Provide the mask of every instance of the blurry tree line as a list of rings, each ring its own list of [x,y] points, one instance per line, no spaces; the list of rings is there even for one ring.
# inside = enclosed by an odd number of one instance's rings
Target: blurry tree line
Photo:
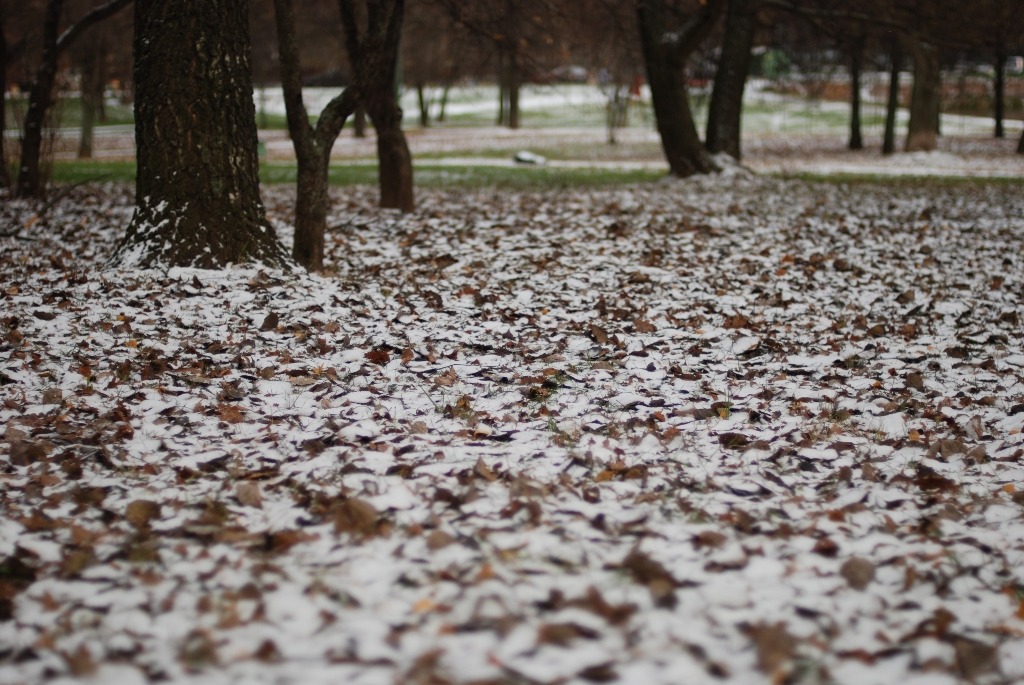
[[[849,147],[864,147],[861,119],[864,74],[888,73],[884,153],[935,149],[944,99],[943,73],[967,63],[989,80],[995,137],[1005,136],[1007,59],[1024,53],[1024,4],[1016,0],[973,0],[968,10],[947,0],[547,0],[225,0],[142,2],[127,0],[0,0],[0,89],[28,94],[20,118],[21,138],[7,137],[0,151],[0,182],[24,197],[43,192],[43,134],[61,82],[80,93],[83,157],[90,154],[92,125],[103,119],[105,98],[117,82],[135,100],[139,202],[124,245],[180,245],[150,260],[211,266],[260,258],[273,264],[288,259],[274,244],[258,198],[253,86],[282,85],[299,171],[293,258],[308,269],[321,269],[327,204],[326,179],[331,145],[349,121],[358,136],[369,119],[377,140],[382,206],[408,211],[415,207],[411,158],[402,130],[398,88],[415,89],[420,126],[445,121],[449,91],[455,84],[484,81],[498,84],[497,124],[514,128],[521,124],[520,91],[525,84],[585,78],[599,83],[607,96],[610,141],[640,83],[647,85],[669,170],[679,176],[716,171],[723,153],[741,159],[743,94],[753,74],[770,77],[797,71],[809,92],[842,74],[850,102]],[[337,95],[322,112],[308,112],[301,91],[310,84],[337,88]],[[698,130],[690,95],[693,88],[711,88],[706,130]],[[903,140],[897,140],[896,111],[903,104],[910,110]],[[229,240],[213,227],[228,221],[237,227]],[[8,130],[11,106],[4,106],[2,125]]]

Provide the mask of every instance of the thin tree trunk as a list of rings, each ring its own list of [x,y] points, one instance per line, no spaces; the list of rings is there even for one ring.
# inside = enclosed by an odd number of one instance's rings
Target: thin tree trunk
[[[714,17],[708,17],[699,27],[692,25],[688,36],[680,36],[671,41],[666,39],[665,9],[662,0],[638,0],[637,12],[646,69],[655,113],[655,117],[664,152],[672,174],[681,177],[718,170],[700,140],[687,96],[684,60],[699,41],[699,34],[710,30]],[[701,12],[703,16],[709,10],[710,1]],[[680,44],[684,38],[693,46]]]
[[[260,262],[273,266],[288,264],[287,254],[267,221],[259,193],[256,118],[252,81],[247,2],[236,0],[164,0],[138,3],[135,10],[134,71],[137,155],[136,210],[113,261],[117,264],[148,267],[157,265],[217,268],[245,262]]]
[[[888,91],[882,151],[883,155],[893,154],[895,150],[895,137],[896,121],[899,103],[900,89],[900,72],[902,60],[902,52],[900,46],[900,41],[899,37],[894,37],[890,51],[890,62],[889,87]]]
[[[910,110],[910,120],[905,148],[907,152],[934,150],[937,146],[937,138],[939,134],[939,124],[941,97],[941,70],[940,55],[937,47],[915,39],[911,44],[911,51],[914,67],[914,78]]]
[[[520,100],[521,78],[519,67],[518,49],[514,47],[509,57],[508,96],[508,101],[507,124],[510,129],[518,129],[520,126]]]
[[[1022,132],[1022,135],[1019,141],[1017,149],[1017,153],[1023,155],[1024,155],[1024,132]]]
[[[303,100],[300,61],[292,0],[273,0],[279,50],[279,64],[289,132],[295,150],[298,167],[294,241],[292,255],[296,262],[311,271],[320,271],[323,267],[324,245],[327,213],[329,209],[328,180],[330,152],[347,119],[355,110],[357,101],[356,86],[350,86],[340,95],[332,99],[322,111],[315,127],[311,125]]]
[[[1007,58],[1002,49],[996,51],[995,58],[994,108],[995,128],[994,137],[1001,139],[1005,137],[1004,123],[1005,111],[1005,67]]]
[[[429,102],[426,96],[425,89],[425,85],[421,82],[417,82],[416,86],[420,125],[422,128],[426,128],[430,126]]]
[[[81,84],[81,100],[82,118],[80,132],[80,141],[78,153],[78,158],[82,159],[91,158],[93,153],[94,128],[101,113],[105,82],[106,51],[102,40],[95,40],[82,65]]]
[[[7,91],[6,74],[8,54],[8,48],[5,37],[4,12],[0,8],[0,188],[11,188],[11,182],[6,151],[6,104],[4,97]]]
[[[64,0],[48,0],[45,11],[42,39],[43,47],[41,61],[30,91],[28,109],[25,116],[19,172],[16,190],[17,195],[27,197],[39,195],[43,189],[41,166],[43,130],[47,114],[53,103],[53,89],[56,77],[57,64],[60,53],[72,44],[83,32],[94,24],[114,14],[133,0],[114,0],[93,9],[62,33],[58,33],[60,18]]]
[[[741,131],[743,94],[749,70],[751,51],[756,24],[756,7],[759,0],[730,0],[727,7],[724,40],[709,107],[705,144],[710,154],[725,152],[737,160],[741,159]]]
[[[862,134],[861,105],[861,85],[863,50],[863,39],[859,34],[854,40],[851,50],[850,61],[851,114],[850,125],[850,135],[848,146],[849,150],[860,150],[864,147]]]
[[[439,111],[436,120],[441,123],[445,122],[447,119],[446,112],[449,95],[451,87],[451,83],[445,83],[443,89],[439,107]]]
[[[28,105],[23,124],[20,166],[17,183],[16,194],[21,197],[34,197],[43,193],[43,184],[41,160],[43,139],[43,128],[52,103],[52,93],[56,76],[58,57],[57,43],[59,36],[59,26],[64,0],[48,0],[45,10],[42,38],[43,48],[40,65],[36,72],[30,91]]]

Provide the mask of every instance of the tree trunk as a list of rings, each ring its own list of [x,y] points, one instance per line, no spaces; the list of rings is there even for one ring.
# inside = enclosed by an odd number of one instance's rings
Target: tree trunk
[[[521,79],[518,49],[514,47],[509,57],[509,68],[507,88],[508,88],[507,126],[511,129],[518,129],[520,126],[520,101]]]
[[[893,154],[895,150],[895,137],[896,121],[899,103],[900,89],[900,72],[902,60],[902,52],[900,46],[900,41],[899,37],[894,37],[890,52],[890,71],[882,151],[883,155]]]
[[[699,138],[687,94],[684,62],[688,52],[679,42],[680,38],[668,40],[663,0],[640,0],[637,4],[638,21],[648,81],[651,92],[657,126],[661,138],[662,146],[672,174],[681,177],[718,170]]]
[[[295,231],[292,255],[296,262],[313,272],[323,269],[324,243],[327,213],[329,208],[328,179],[330,152],[347,119],[356,108],[355,86],[351,86],[327,104],[318,119],[315,127],[310,124],[309,116],[303,101],[300,60],[292,0],[273,0],[279,50],[279,65],[289,133],[295,150],[298,168],[295,214]]]
[[[444,123],[447,119],[447,106],[451,85],[450,83],[445,83],[443,89],[439,106],[439,110],[436,119],[439,123]]]
[[[0,9],[0,188],[11,188],[11,182],[6,151],[6,104],[4,97],[7,91],[6,74],[8,53],[8,49],[5,37],[4,12]]]
[[[83,60],[81,79],[81,102],[82,116],[78,157],[82,159],[91,158],[93,153],[94,128],[101,113],[106,77],[106,51],[102,40],[96,39]]]
[[[290,263],[267,220],[259,194],[256,123],[246,0],[167,0],[138,3],[135,10],[134,68],[137,171],[135,212],[113,261],[122,265],[149,267],[159,265],[216,268],[243,262],[259,262],[276,267]]]
[[[743,94],[749,70],[751,51],[756,24],[756,7],[759,0],[729,0],[723,43],[709,107],[705,145],[710,153],[725,152],[737,160],[741,159],[741,127]]]
[[[59,26],[64,0],[48,0],[45,10],[42,38],[42,53],[40,65],[36,72],[30,91],[27,111],[24,117],[20,164],[16,192],[19,197],[36,197],[43,193],[43,183],[41,159],[44,127],[47,115],[52,105],[52,93],[56,76],[58,57],[57,43],[59,36]]]
[[[851,93],[850,105],[851,109],[850,128],[850,135],[848,146],[849,150],[860,150],[864,147],[862,134],[861,117],[861,84],[863,52],[864,48],[862,36],[858,35],[853,40],[850,57],[850,83]]]
[[[1003,50],[997,50],[995,56],[994,108],[995,128],[994,137],[1001,139],[1005,137],[1004,123],[1005,113],[1005,67],[1007,58]]]
[[[919,40],[915,40],[910,43],[914,69],[914,78],[910,108],[910,120],[905,148],[906,152],[934,150],[937,146],[941,97],[941,67],[939,51],[936,47]]]
[[[1024,155],[1024,133],[1022,133],[1022,135],[1019,141],[1017,149],[1017,153],[1023,155]]]
[[[358,106],[353,117],[353,129],[354,137],[359,138],[366,138],[366,129],[367,119],[365,107],[361,106]]]
[[[404,212],[411,212],[414,208],[413,174],[411,155],[401,125],[402,111],[398,106],[392,90],[388,87],[367,98],[367,106],[369,115],[376,131],[379,172],[380,207],[398,209]]]
[[[425,85],[421,82],[417,82],[416,86],[420,125],[422,128],[426,128],[430,126],[429,102],[425,92]]]

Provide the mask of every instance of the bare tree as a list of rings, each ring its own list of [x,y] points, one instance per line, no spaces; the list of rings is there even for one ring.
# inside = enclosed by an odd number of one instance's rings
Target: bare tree
[[[324,237],[328,207],[328,167],[331,150],[347,119],[354,112],[357,101],[357,90],[351,86],[329,102],[321,113],[315,125],[311,124],[303,99],[299,53],[292,0],[273,0],[277,29],[280,72],[285,101],[289,133],[295,150],[298,167],[297,192],[295,211],[295,233],[292,255],[297,262],[309,270],[323,269]]]
[[[363,105],[376,131],[379,175],[380,201],[381,207],[412,211],[414,207],[413,173],[411,157],[405,136],[401,128],[402,112],[397,100],[396,80],[401,33],[404,11],[404,0],[338,0],[343,23],[346,49],[359,85],[359,104]]]
[[[135,10],[134,67],[137,158],[136,205],[134,215],[112,262],[145,267],[158,265],[221,268],[231,264],[257,262],[277,267],[290,262],[267,220],[259,194],[256,124],[246,0],[167,0],[139,3]]]
[[[86,29],[114,14],[130,4],[133,0],[113,0],[90,11],[61,33],[60,22],[65,0],[48,0],[45,11],[42,39],[42,56],[30,91],[28,108],[25,116],[20,165],[16,191],[19,196],[28,197],[39,195],[43,189],[41,165],[43,130],[47,114],[53,103],[53,93],[60,53],[67,49]]]
[[[706,138],[706,147],[710,153],[725,152],[737,160],[741,159],[741,125],[744,90],[750,67],[750,58],[757,21],[758,0],[728,0],[723,42],[709,107]]]
[[[637,0],[636,9],[648,80],[650,86],[657,124],[663,148],[672,174],[683,177],[699,173],[709,173],[717,169],[699,138],[687,94],[686,61],[712,29],[720,13],[724,0],[706,0],[695,6],[687,3],[685,7],[667,0]]]

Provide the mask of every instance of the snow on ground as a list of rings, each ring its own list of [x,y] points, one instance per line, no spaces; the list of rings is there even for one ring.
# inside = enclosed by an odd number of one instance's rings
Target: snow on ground
[[[249,269],[124,272],[103,265],[131,214],[130,187],[80,186],[47,207],[5,200],[0,245],[0,682],[478,683],[1009,683],[1024,680],[1024,487],[1023,201],[1014,186],[838,187],[759,178],[735,171],[725,176],[606,190],[547,193],[421,191],[418,212],[402,215],[376,209],[371,188],[334,189],[326,276]],[[285,238],[291,190],[267,188],[267,207]]]

